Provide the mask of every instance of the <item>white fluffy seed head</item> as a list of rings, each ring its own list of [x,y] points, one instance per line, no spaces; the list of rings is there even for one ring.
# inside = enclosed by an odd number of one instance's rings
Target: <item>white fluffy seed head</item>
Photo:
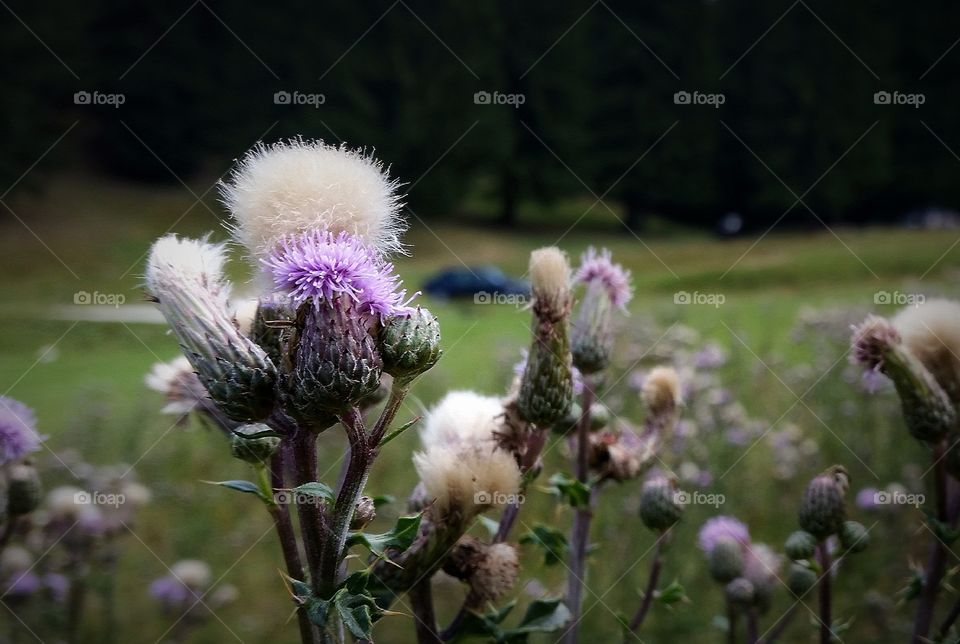
[[[145,378],[145,383],[147,387],[164,395],[167,401],[161,413],[183,416],[191,412],[207,393],[197,378],[193,368],[185,356],[181,355],[168,362],[155,363]]]
[[[470,580],[471,588],[485,600],[494,601],[503,597],[511,591],[516,583],[519,573],[519,562],[516,548],[506,543],[495,543],[486,548]]]
[[[239,161],[229,180],[220,186],[222,199],[229,210],[233,221],[230,227],[236,239],[245,246],[256,260],[266,257],[282,238],[315,229],[324,229],[336,233],[344,231],[359,236],[370,246],[386,254],[404,251],[399,237],[405,226],[398,213],[403,204],[397,193],[398,184],[379,161],[364,153],[315,141],[293,140],[268,145],[258,144]]]
[[[212,578],[212,573],[209,565],[202,561],[196,560],[180,560],[171,567],[171,572],[172,576],[188,587],[195,589],[202,589],[209,585]]]
[[[531,278],[531,286],[535,299],[540,300],[556,309],[562,308],[569,299],[571,282],[571,269],[566,254],[557,247],[545,247],[532,252],[530,257],[529,270]]]
[[[501,505],[506,502],[507,497],[518,493],[521,475],[514,457],[503,449],[472,444],[457,446],[432,446],[414,455],[414,464],[428,498],[433,500],[441,516],[457,513],[462,517],[466,518],[495,505]]]
[[[482,444],[493,445],[494,433],[499,431],[504,410],[502,401],[496,397],[484,396],[472,391],[451,391],[427,413],[421,432],[421,441],[425,448],[436,446],[456,446],[470,444]]]
[[[240,302],[235,308],[233,314],[233,320],[237,327],[244,336],[250,337],[259,307],[259,298],[251,298]]]
[[[643,383],[642,390],[643,401],[652,414],[658,415],[672,411],[681,403],[680,385],[678,373],[672,367],[658,366],[650,371]]]
[[[149,293],[162,301],[165,294],[175,290],[182,290],[194,286],[199,287],[217,300],[212,305],[225,307],[229,296],[229,286],[224,275],[224,269],[226,262],[226,244],[209,243],[206,238],[200,239],[179,238],[175,235],[171,234],[160,238],[153,245],[148,256],[146,275],[146,286]]]
[[[932,299],[915,306],[908,306],[902,310],[890,321],[902,337],[902,342],[914,356],[922,362],[948,394],[956,401],[960,398],[960,303],[943,299]]]

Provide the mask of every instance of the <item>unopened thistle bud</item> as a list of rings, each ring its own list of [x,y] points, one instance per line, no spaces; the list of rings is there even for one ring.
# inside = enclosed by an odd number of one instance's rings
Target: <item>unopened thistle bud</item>
[[[38,474],[34,466],[26,464],[17,464],[10,467],[8,478],[8,487],[7,491],[8,499],[7,512],[12,516],[27,515],[38,507],[42,498],[41,482]]]
[[[794,532],[790,535],[785,543],[785,553],[790,559],[795,561],[802,560],[808,560],[813,557],[817,543],[817,538],[812,534],[802,530]]]
[[[792,594],[798,598],[806,595],[817,582],[817,575],[812,569],[804,565],[797,563],[793,563],[790,567],[787,580],[788,587]]]
[[[730,537],[722,537],[714,546],[708,555],[708,569],[712,578],[721,583],[727,583],[743,575],[744,567],[743,545]]]
[[[849,476],[843,466],[835,465],[813,479],[807,488],[799,509],[799,521],[801,528],[821,540],[841,531],[846,514],[845,501],[844,497],[849,486]]]
[[[838,534],[842,547],[847,551],[853,553],[857,553],[861,552],[867,548],[870,540],[868,531],[863,524],[855,521],[845,521],[842,526]]]
[[[565,255],[554,246],[533,251],[530,260],[534,335],[526,366],[522,376],[517,401],[517,408],[524,420],[544,428],[552,426],[566,415],[572,403],[572,362],[567,331],[567,321],[571,306],[570,283],[570,268]]]
[[[437,319],[428,310],[418,307],[408,313],[397,315],[387,320],[380,332],[380,346],[385,372],[391,375],[401,385],[410,381],[433,367],[439,359],[442,352],[440,345],[440,329]]]
[[[591,374],[604,370],[609,364],[613,341],[611,323],[612,308],[617,307],[625,311],[625,306],[632,296],[630,284],[630,274],[619,265],[612,262],[610,252],[605,249],[598,253],[592,247],[581,258],[581,264],[574,278],[575,282],[585,284],[586,290],[572,332],[572,353],[574,365],[584,374]]]
[[[645,526],[654,531],[663,532],[677,523],[683,514],[683,506],[680,501],[678,490],[673,479],[658,476],[648,480],[644,484],[640,500],[640,517]]]
[[[273,436],[247,437],[246,435],[256,436],[256,434],[269,431],[269,427],[262,424],[251,424],[237,429],[231,440],[231,453],[236,458],[255,465],[265,463],[276,451],[280,443],[280,438]]]
[[[284,294],[276,293],[260,299],[250,325],[248,336],[266,352],[275,365],[282,365],[287,342],[292,332],[295,314],[290,298]]]
[[[854,359],[866,368],[883,373],[892,380],[897,390],[908,431],[917,439],[930,442],[936,442],[957,425],[956,411],[948,395],[928,369],[903,342],[899,331],[888,321],[877,316],[869,316],[862,324],[855,328],[852,341]]]
[[[732,604],[739,607],[748,607],[754,602],[755,596],[755,590],[753,584],[748,580],[742,577],[740,577],[728,583],[725,588],[725,595],[728,601]]]
[[[301,305],[298,314],[295,334],[291,340],[283,380],[285,392],[297,418],[317,430],[326,429],[338,415],[378,388],[381,374],[382,362],[371,331],[369,318],[358,314],[349,300],[338,298],[331,301],[325,301],[316,307],[308,303]]]
[[[370,497],[366,496],[362,496],[356,506],[350,526],[350,530],[360,530],[375,519],[376,513],[374,500]]]
[[[187,357],[213,401],[231,419],[242,422],[264,420],[274,408],[276,374],[275,367],[263,350],[240,332],[229,313],[229,286],[222,274],[225,259],[223,246],[200,240],[179,239],[171,234],[154,243],[148,260],[146,282],[148,290],[176,335]]]

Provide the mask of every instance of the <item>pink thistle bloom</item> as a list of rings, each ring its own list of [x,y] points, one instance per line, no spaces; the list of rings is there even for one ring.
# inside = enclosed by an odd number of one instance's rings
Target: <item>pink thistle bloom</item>
[[[17,400],[4,396],[0,396],[0,465],[14,461],[40,449],[40,444],[43,439],[36,430],[36,418],[33,410]]]
[[[633,291],[630,282],[630,272],[612,261],[612,253],[606,248],[598,252],[591,246],[581,257],[581,264],[574,276],[574,281],[585,284],[598,283],[604,287],[612,303],[623,310],[633,295]]]
[[[732,516],[716,516],[706,521],[700,531],[698,540],[699,546],[705,553],[709,554],[718,542],[725,538],[737,541],[745,547],[750,544],[750,539],[748,529],[745,524]]]
[[[323,301],[331,301],[339,297],[345,297],[353,302],[359,312],[384,318],[408,312],[409,300],[404,301],[407,292],[399,289],[401,283],[391,263],[387,261],[374,249],[364,244],[359,237],[346,232],[335,234],[328,231],[313,230],[300,235],[285,238],[263,263],[271,270],[277,288],[289,294],[297,305],[311,300],[316,308]]]

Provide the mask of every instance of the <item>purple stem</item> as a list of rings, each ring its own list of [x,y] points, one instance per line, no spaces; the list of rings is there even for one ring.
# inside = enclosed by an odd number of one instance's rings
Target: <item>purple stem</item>
[[[408,592],[415,623],[415,630],[418,644],[442,644],[443,640],[437,631],[432,592],[431,581],[432,575],[428,575],[413,585]]]
[[[946,548],[938,536],[934,535],[928,560],[924,573],[923,582],[916,615],[912,640],[913,644],[921,644],[926,641],[932,622],[935,605],[946,562]],[[937,511],[937,519],[944,524],[948,522],[947,499],[947,475],[943,456],[945,445],[943,441],[934,448],[932,455],[935,471],[935,492]]]
[[[758,635],[757,614],[755,608],[750,608],[747,612],[747,619],[746,640],[747,644],[756,644],[758,640]]]
[[[817,555],[822,571],[819,583],[820,634],[821,644],[829,644],[833,638],[832,627],[831,592],[831,568],[832,564],[826,541],[821,541],[817,547]]]
[[[314,591],[319,594],[322,589],[320,583],[321,554],[326,533],[321,508],[312,497],[305,495],[297,495],[296,499],[300,526],[301,537],[303,541],[310,581]],[[314,482],[317,476],[316,436],[307,430],[301,428],[288,447],[293,459],[294,469],[294,482],[296,486]]]
[[[594,500],[593,490],[590,491],[587,507],[576,508],[570,542],[570,550],[567,598],[567,606],[571,613],[571,624],[564,637],[567,644],[576,644],[578,639],[582,604],[582,599],[590,525]],[[585,381],[582,396],[582,413],[577,427],[576,472],[578,481],[589,485],[589,442],[591,418],[591,407],[593,400],[593,390],[589,382]]]
[[[662,548],[665,535],[661,535],[656,542],[654,557],[651,567],[647,584],[642,602],[629,624],[629,628],[632,633],[636,633],[640,628],[652,605],[652,601],[655,593],[662,566]]]
[[[736,634],[738,618],[737,610],[733,603],[728,600],[726,601],[727,608],[728,627],[727,636],[727,640],[728,644],[735,644],[736,640]]]

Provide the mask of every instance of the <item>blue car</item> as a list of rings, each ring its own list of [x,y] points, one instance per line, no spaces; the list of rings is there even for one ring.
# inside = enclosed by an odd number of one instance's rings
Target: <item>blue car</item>
[[[432,296],[443,298],[459,298],[472,297],[479,293],[511,295],[528,295],[530,286],[525,281],[508,277],[502,270],[495,266],[488,265],[474,267],[446,268],[426,281],[423,287],[424,292]]]

